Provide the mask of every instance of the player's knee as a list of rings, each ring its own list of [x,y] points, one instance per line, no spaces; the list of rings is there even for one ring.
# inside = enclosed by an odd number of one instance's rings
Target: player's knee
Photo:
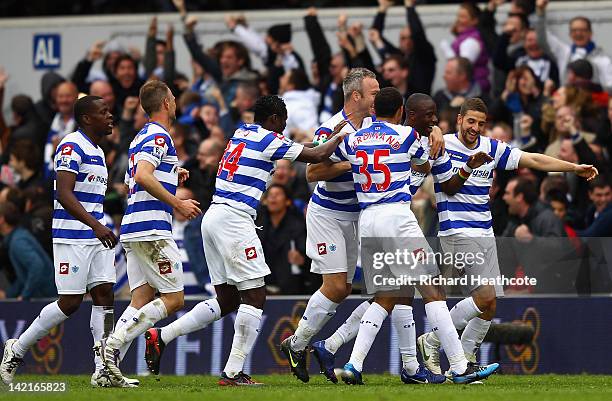
[[[60,295],[58,302],[58,305],[61,311],[67,316],[71,315],[78,310],[79,307],[82,302],[83,296],[82,294],[80,295]]]
[[[485,316],[493,317],[495,313],[496,309],[496,296],[495,291],[488,288],[483,288],[485,289],[480,289],[471,295],[476,305],[480,311],[482,311]]]
[[[350,293],[352,289],[351,284],[347,284],[345,280],[328,280],[323,283],[321,290],[322,293],[333,302],[339,303],[347,297]]]
[[[259,309],[263,309],[266,299],[265,287],[258,288],[242,291],[241,292],[242,303],[247,304]]]
[[[178,293],[162,294],[162,299],[166,308],[168,315],[172,314],[178,311],[184,307],[184,297],[182,292]]]

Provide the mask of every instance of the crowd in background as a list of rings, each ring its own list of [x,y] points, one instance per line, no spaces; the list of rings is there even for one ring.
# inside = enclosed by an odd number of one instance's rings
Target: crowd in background
[[[513,0],[507,16],[495,11],[504,0],[492,0],[483,7],[470,2],[461,4],[447,40],[439,44],[431,43],[412,0],[405,0],[406,24],[397,38],[385,36],[385,16],[393,1],[379,0],[370,28],[339,15],[336,37],[341,52],[333,53],[313,8],[306,10],[303,20],[314,58],[306,61],[292,44],[291,24],[274,25],[262,36],[252,29],[243,15],[228,15],[225,23],[236,39],[212,43],[194,33],[197,20],[186,12],[184,0],[173,0],[183,20],[185,35],[178,41],[171,25],[160,35],[155,17],[150,24],[143,55],[114,41],[93,43],[68,77],[50,71],[42,77],[39,100],[22,94],[3,100],[3,88],[9,77],[0,68],[0,109],[4,100],[11,104],[12,118],[7,122],[0,117],[0,233],[2,237],[0,296],[27,299],[54,294],[51,236],[53,186],[52,155],[61,138],[77,128],[71,111],[80,92],[100,96],[107,102],[115,118],[113,133],[102,143],[110,176],[105,206],[109,226],[118,227],[126,203],[125,175],[129,143],[148,120],[138,101],[139,88],[149,79],[164,79],[177,99],[177,119],[171,130],[180,165],[190,171],[190,178],[177,195],[198,200],[204,213],[211,203],[218,164],[229,138],[240,124],[253,122],[252,106],[260,95],[279,94],[288,108],[286,135],[299,142],[311,141],[316,128],[343,107],[342,80],[351,67],[365,67],[375,72],[382,86],[395,86],[406,98],[416,92],[431,94],[437,105],[440,126],[444,132],[456,133],[456,116],[465,98],[480,97],[489,105],[488,135],[528,151],[539,152],[571,162],[596,165],[601,176],[589,183],[571,173],[546,175],[530,170],[496,173],[490,195],[495,235],[514,238],[527,249],[540,237],[565,237],[579,256],[585,252],[584,238],[612,236],[612,191],[609,180],[612,145],[612,102],[608,95],[612,87],[612,61],[604,49],[592,41],[591,21],[581,16],[571,19],[567,37],[557,37],[547,31],[546,12],[548,0]],[[304,164],[279,161],[256,221],[271,274],[266,280],[270,294],[310,294],[318,287],[318,276],[309,273],[309,261],[305,254],[305,212],[313,187],[306,182]],[[201,218],[191,221],[175,218],[174,234],[191,278],[186,280],[189,293],[211,292],[200,230]],[[581,287],[584,292],[609,289],[609,275],[589,265],[559,278],[562,289]],[[426,182],[412,203],[425,234],[435,236],[438,228],[432,182]],[[191,71],[176,71],[175,46],[186,46],[191,57]],[[510,266],[510,275],[531,274],[519,261]],[[436,73],[443,75],[444,87],[432,88]],[[252,60],[259,58],[264,66],[260,71],[252,68]],[[369,49],[374,48],[382,62],[376,66]],[[434,46],[440,46],[446,58],[437,59]],[[545,274],[556,274],[553,268]]]

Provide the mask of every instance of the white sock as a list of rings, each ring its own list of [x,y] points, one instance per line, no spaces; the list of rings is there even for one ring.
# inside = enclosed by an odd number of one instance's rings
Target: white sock
[[[340,347],[355,338],[359,329],[360,322],[365,312],[371,305],[368,301],[364,301],[356,308],[345,322],[336,330],[332,336],[325,340],[325,348],[334,355]]]
[[[109,336],[108,345],[114,348],[119,348],[123,345],[131,341],[135,338],[143,333],[157,322],[167,316],[167,311],[163,302],[159,297],[145,305],[135,314],[131,320],[115,330],[113,334]]]
[[[116,324],[115,329],[116,331],[120,328],[133,318],[133,317],[139,310],[130,305],[129,304],[120,317]],[[123,360],[132,342],[133,341],[129,341],[124,344],[120,347],[120,360]]]
[[[112,333],[114,325],[114,310],[112,306],[104,306],[92,305],[90,320],[90,328],[92,335],[94,345],[103,338],[107,337]],[[104,366],[100,357],[94,354],[94,359],[96,371],[101,370]]]
[[[381,306],[375,302],[373,302],[364,314],[362,318],[357,336],[355,342],[354,347],[348,363],[352,363],[356,370],[362,371],[364,361],[385,319],[388,315],[388,312]]]
[[[452,370],[456,373],[460,374],[464,373],[467,367],[467,363],[459,337],[455,328],[447,306],[445,301],[434,301],[426,304],[425,307],[428,320],[431,325],[432,329],[440,341],[447,355]]]
[[[259,327],[261,323],[263,311],[250,305],[245,304],[241,304],[238,310],[234,326],[234,336],[231,351],[225,367],[223,371],[228,377],[232,378],[243,369],[245,359],[251,351],[259,333]]]
[[[469,321],[462,334],[461,339],[462,346],[465,354],[467,356],[474,362],[476,358],[476,353],[487,333],[491,324],[491,321],[484,320],[478,317],[475,317]]]
[[[170,324],[162,328],[161,333],[161,338],[164,343],[167,344],[174,339],[179,336],[188,334],[206,327],[212,322],[221,318],[221,311],[220,306],[216,298],[198,303],[194,308]]]
[[[293,336],[291,337],[290,346],[294,351],[300,351],[306,348],[313,336],[317,334],[324,325],[335,315],[338,304],[330,300],[319,290],[313,294],[308,303],[302,319],[299,321],[298,326]]]
[[[17,357],[22,358],[31,346],[48,334],[50,330],[68,318],[61,310],[58,305],[57,301],[45,306],[41,311],[39,315],[21,335],[13,345],[13,349]]]
[[[470,296],[460,301],[451,309],[450,314],[454,325],[457,330],[463,330],[471,319],[483,313],[481,312],[476,305],[472,297]],[[431,336],[427,336],[428,342],[433,346],[440,347],[440,342],[436,335]]]
[[[417,372],[419,365],[417,358],[416,343],[416,336],[415,323],[413,317],[412,307],[405,305],[396,305],[392,312],[392,321],[395,327],[398,337],[399,348],[402,360],[403,367],[409,375],[413,375]]]

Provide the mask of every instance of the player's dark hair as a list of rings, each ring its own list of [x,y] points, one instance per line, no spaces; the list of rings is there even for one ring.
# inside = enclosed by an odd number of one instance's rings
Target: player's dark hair
[[[23,161],[29,170],[37,171],[39,167],[40,163],[40,151],[37,145],[28,139],[22,139],[15,142],[15,143],[11,149],[10,154],[15,157],[18,161]]]
[[[95,102],[99,100],[103,100],[101,97],[88,95],[82,97],[75,102],[73,112],[74,110],[74,118],[78,125],[81,126],[83,125],[83,116],[93,112],[95,106]]]
[[[486,105],[482,99],[475,97],[473,98],[469,98],[465,100],[460,109],[459,115],[465,116],[468,111],[475,111],[484,113],[488,115],[488,110]]]
[[[375,114],[379,117],[393,117],[397,112],[403,104],[403,98],[400,92],[396,88],[392,87],[387,87],[380,90],[375,97],[374,102]]]
[[[538,193],[537,188],[534,182],[524,177],[517,177],[513,179],[516,183],[513,193],[514,196],[519,196],[517,195],[522,194],[524,199],[526,203],[530,206],[536,203],[538,199]]]
[[[589,191],[592,191],[597,188],[605,188],[611,185],[610,182],[606,176],[599,175],[589,182]]]
[[[434,102],[432,98],[428,95],[423,93],[414,93],[406,99],[405,108],[407,114],[410,111],[416,111],[416,109],[420,108],[422,104]]]
[[[139,94],[141,106],[148,116],[150,116],[154,113],[160,111],[164,100],[167,98],[169,89],[167,85],[162,81],[158,80],[150,80],[141,87]]]
[[[287,110],[283,99],[275,95],[270,95],[266,96],[263,96],[258,99],[253,107],[254,115],[254,119],[255,123],[260,124],[265,123],[268,118],[273,115],[283,116],[287,116]]]
[[[0,216],[2,216],[7,224],[13,227],[17,226],[20,222],[21,214],[18,209],[14,204],[9,201],[0,203]]]

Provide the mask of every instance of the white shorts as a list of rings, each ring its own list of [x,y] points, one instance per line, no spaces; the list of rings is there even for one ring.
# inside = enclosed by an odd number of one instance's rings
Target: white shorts
[[[391,291],[399,289],[399,286],[383,284],[376,280],[374,276],[385,277],[398,277],[403,276],[412,278],[416,284],[426,277],[431,278],[440,274],[439,269],[430,246],[424,236],[415,216],[407,203],[391,203],[371,206],[361,212],[359,223],[362,251],[362,265],[367,292],[371,294],[380,291]],[[381,255],[385,253],[394,255],[388,259],[379,259],[377,267],[374,258],[375,254]]]
[[[352,283],[355,272],[359,252],[358,231],[358,222],[349,220],[339,220],[310,206],[306,215],[307,238],[306,245],[306,254],[312,260],[311,267],[311,272],[319,274],[347,273],[347,283]]]
[[[147,283],[161,293],[171,293],[183,291],[184,287],[183,270],[180,253],[178,247],[173,239],[162,239],[150,241],[131,241],[121,242],[126,252],[127,270],[129,286],[131,291]]]
[[[114,249],[107,249],[101,243],[97,244],[73,244],[53,243],[53,250],[56,286],[59,295],[67,295],[84,294],[92,288],[98,283],[116,283],[116,275],[114,263]]]
[[[221,204],[212,204],[202,219],[202,233],[205,254],[212,285],[228,284],[235,286],[241,291],[265,286],[264,277],[272,273],[266,263],[261,243],[256,231],[255,223],[251,216],[245,212],[237,210],[229,206]]]

